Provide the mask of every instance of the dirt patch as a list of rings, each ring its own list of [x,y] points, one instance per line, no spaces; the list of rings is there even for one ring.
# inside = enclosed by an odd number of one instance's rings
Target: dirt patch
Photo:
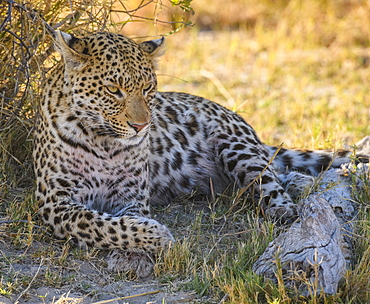
[[[56,240],[51,234],[45,233],[45,227],[34,226],[32,233],[33,238],[28,247],[24,245],[27,241],[26,236],[15,235],[10,233],[8,223],[0,225],[0,273],[1,277],[0,288],[0,304],[17,303],[108,303],[128,303],[132,304],[153,303],[214,303],[211,299],[199,296],[189,285],[192,279],[191,275],[176,275],[176,269],[170,270],[171,274],[164,271],[160,271],[145,279],[136,279],[128,274],[108,272],[106,258],[107,252],[90,249],[86,250],[74,246],[65,241]],[[192,229],[191,225],[199,213],[203,212],[206,206],[201,203],[199,209],[190,204],[176,204],[156,213],[156,219],[169,226],[178,240],[184,239],[184,235],[190,236],[188,232]],[[16,239],[24,241],[20,244],[16,243]]]
[[[77,259],[70,254],[62,266],[58,266],[58,255],[62,253],[57,246],[35,242],[25,250],[14,249],[7,241],[3,240],[0,244],[0,250],[2,257],[2,269],[7,268],[7,274],[1,277],[4,285],[6,280],[9,287],[20,291],[8,296],[0,296],[0,304],[17,303],[25,303],[29,304],[44,303],[101,303],[128,303],[132,304],[151,303],[192,303],[198,298],[194,292],[188,292],[181,290],[184,286],[179,281],[175,284],[162,283],[153,276],[146,279],[130,280],[123,274],[111,273],[106,270],[106,264],[104,260],[105,253],[97,253],[96,256],[91,256],[86,260]],[[40,257],[45,250],[55,252],[55,257]]]

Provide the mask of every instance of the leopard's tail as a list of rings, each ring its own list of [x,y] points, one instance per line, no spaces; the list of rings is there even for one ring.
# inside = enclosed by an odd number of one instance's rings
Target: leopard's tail
[[[292,171],[296,171],[315,176],[321,172],[331,167],[336,168],[340,167],[343,163],[358,162],[369,163],[370,155],[361,153],[358,154],[353,151],[344,149],[338,150],[312,150],[314,151],[288,149],[275,147],[266,145],[270,158],[274,158],[272,163],[278,173],[284,173]]]

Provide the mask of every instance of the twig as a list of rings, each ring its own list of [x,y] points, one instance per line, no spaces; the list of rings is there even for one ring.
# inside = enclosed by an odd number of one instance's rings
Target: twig
[[[195,296],[191,296],[189,297],[177,300],[172,301],[170,302],[174,304],[183,303],[189,303],[191,301],[195,300],[196,298]]]
[[[141,1],[141,2],[138,7],[134,9],[129,11],[125,10],[126,11],[115,10],[111,10],[112,12],[116,12],[116,11],[124,13],[129,14],[133,12],[137,12],[140,9],[154,2],[154,0],[149,0],[151,1],[146,2],[148,3],[142,4],[144,1]],[[127,8],[124,5],[123,6],[123,7]],[[122,3],[120,4],[122,5]]]
[[[41,20],[47,30],[52,34],[54,33],[54,31],[52,27],[42,18],[36,10],[31,10],[26,7],[25,6],[11,0],[9,1],[9,5],[13,5],[16,8],[23,11],[27,14],[32,18],[35,19],[37,18]]]
[[[39,266],[35,274],[25,290],[22,291],[20,295],[19,295],[14,303],[15,304],[19,303],[19,299],[29,290],[32,284],[38,275],[42,266],[43,266],[44,260],[43,258],[42,258]]]
[[[145,20],[154,21],[154,20],[159,23],[166,24],[181,24],[187,26],[191,25],[191,22],[177,21],[168,21],[156,19],[148,17],[141,16],[135,15],[130,15],[131,18],[136,18]],[[124,11],[114,10],[111,11],[114,12],[120,12],[124,13]]]
[[[111,299],[107,300],[105,300],[97,302],[93,302],[92,304],[100,304],[109,303],[115,301],[128,299],[138,297],[147,295],[156,294],[162,291],[160,290],[154,290],[156,291],[152,291],[139,294],[128,296],[116,298]]]
[[[12,9],[12,5],[13,1],[9,0],[8,10],[7,15],[4,19],[4,20],[0,26],[0,32],[4,30],[6,26],[6,24],[10,22],[11,20]]]
[[[223,297],[218,304],[224,304],[228,298],[229,296],[227,292]]]

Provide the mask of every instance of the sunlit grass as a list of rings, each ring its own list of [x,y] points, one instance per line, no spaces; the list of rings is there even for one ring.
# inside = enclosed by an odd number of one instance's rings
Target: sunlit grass
[[[261,47],[255,37],[250,37],[248,32],[239,31],[231,32],[194,32],[182,33],[167,38],[167,53],[162,59],[159,71],[159,84],[161,90],[177,90],[199,95],[215,101],[241,114],[255,129],[263,141],[273,144],[279,144],[284,142],[287,146],[312,149],[317,148],[340,147],[345,143],[354,143],[370,132],[369,120],[370,116],[370,89],[365,84],[370,78],[369,62],[366,51],[358,48],[319,48],[311,50],[284,50],[272,48],[265,50]]]

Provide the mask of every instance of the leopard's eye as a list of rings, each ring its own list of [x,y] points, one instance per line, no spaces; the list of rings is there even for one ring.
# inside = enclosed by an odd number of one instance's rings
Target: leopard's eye
[[[122,95],[122,94],[119,88],[115,86],[106,86],[106,88],[109,93],[118,95]]]
[[[154,84],[153,83],[149,83],[145,85],[142,90],[144,96],[148,95],[154,88]]]

